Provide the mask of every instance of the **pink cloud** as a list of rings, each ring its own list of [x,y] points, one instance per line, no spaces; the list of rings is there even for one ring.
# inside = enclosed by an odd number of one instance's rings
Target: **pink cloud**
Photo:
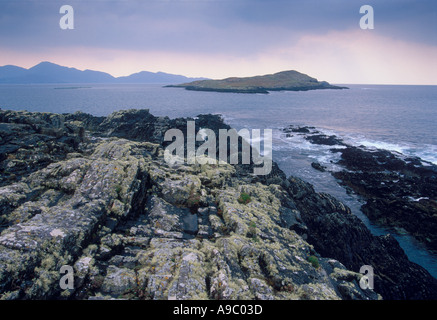
[[[144,51],[109,49],[86,47],[47,49],[43,51],[21,52],[2,50],[0,54],[0,65],[13,64],[25,67],[30,67],[42,61],[50,61],[55,63],[80,69],[91,69],[107,72],[115,76],[122,76],[145,70],[154,72],[161,71],[195,77],[202,76],[213,78],[223,78],[233,76],[248,76],[278,72],[282,70],[294,69],[306,73],[319,79],[335,83],[413,84],[437,84],[436,76],[437,72],[437,47],[418,43],[396,40],[378,35],[374,30],[357,30],[330,32],[324,35],[307,34],[298,40],[286,39],[279,46],[267,48],[260,52],[242,56],[223,53],[210,54],[195,52],[157,51],[150,50]]]

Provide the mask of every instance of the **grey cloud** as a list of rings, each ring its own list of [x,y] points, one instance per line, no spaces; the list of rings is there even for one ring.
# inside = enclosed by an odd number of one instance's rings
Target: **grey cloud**
[[[29,50],[36,48],[89,46],[112,49],[143,50],[162,50],[180,52],[223,52],[239,55],[255,53],[271,46],[281,45],[281,41],[292,41],[307,33],[323,34],[333,30],[358,29],[359,7],[363,4],[363,0],[343,0],[319,1],[275,0],[271,1],[251,0],[206,0],[170,1],[156,0],[142,1],[136,0],[90,1],[66,0],[75,9],[75,30],[60,30],[58,23],[60,18],[59,9],[63,1],[19,1],[0,0],[0,46],[14,49]],[[436,1],[429,0],[412,0],[382,1],[365,1],[374,6],[376,23],[379,31],[393,37],[406,38],[424,42],[435,43],[435,13],[437,9]]]

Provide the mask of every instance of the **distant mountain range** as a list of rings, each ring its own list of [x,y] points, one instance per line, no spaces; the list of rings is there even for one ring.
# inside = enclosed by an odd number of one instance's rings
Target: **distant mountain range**
[[[77,69],[58,65],[50,62],[42,62],[28,69],[12,65],[8,65],[0,67],[0,83],[5,84],[21,84],[44,83],[146,83],[167,84],[180,83],[190,81],[202,80],[207,78],[191,78],[180,75],[171,74],[162,72],[152,73],[154,72],[142,71],[128,76],[116,77],[104,72],[89,70],[82,71]]]

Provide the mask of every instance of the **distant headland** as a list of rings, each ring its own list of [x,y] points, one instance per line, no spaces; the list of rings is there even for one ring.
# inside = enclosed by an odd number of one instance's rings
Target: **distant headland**
[[[266,94],[270,91],[303,91],[321,89],[349,89],[346,87],[334,86],[325,81],[319,81],[316,79],[307,75],[294,70],[289,70],[271,74],[259,76],[237,78],[239,77],[232,77],[220,80],[199,80],[177,85],[169,85],[165,87],[181,87],[188,90],[203,91],[225,92],[244,93],[261,93]]]

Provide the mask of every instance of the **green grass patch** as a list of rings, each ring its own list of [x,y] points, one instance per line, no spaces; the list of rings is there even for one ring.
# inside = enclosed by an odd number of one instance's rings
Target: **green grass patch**
[[[316,256],[313,255],[308,257],[307,261],[311,263],[314,268],[318,269],[320,267],[319,262]]]
[[[242,192],[240,195],[240,196],[237,200],[239,203],[244,204],[248,204],[251,200],[251,198],[249,194]]]

